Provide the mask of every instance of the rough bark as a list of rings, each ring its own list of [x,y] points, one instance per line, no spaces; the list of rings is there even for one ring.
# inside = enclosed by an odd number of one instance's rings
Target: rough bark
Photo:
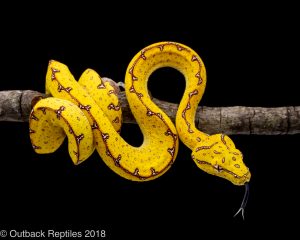
[[[261,135],[275,135],[296,134],[300,134],[300,106],[291,106],[271,108],[238,106],[230,107],[209,107],[201,106],[197,108],[196,121],[196,126],[203,131],[209,134],[221,132],[229,135],[234,134],[241,134],[248,135],[252,134]],[[27,90],[14,90],[10,91],[0,91],[0,121],[27,122],[33,105],[41,98],[46,97],[46,95],[35,91]],[[174,122],[177,111],[178,105],[153,98],[153,100]],[[124,92],[119,92],[119,95],[123,112],[123,119],[124,123],[136,123],[132,115]]]
[[[13,90],[9,91],[1,91],[0,94],[0,121],[26,122],[28,119],[30,112],[36,101],[37,101],[41,98],[46,97],[46,95],[35,91],[29,90]]]

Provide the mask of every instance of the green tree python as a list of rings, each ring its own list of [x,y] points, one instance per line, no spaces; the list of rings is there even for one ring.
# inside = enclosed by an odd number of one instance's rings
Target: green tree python
[[[87,69],[77,82],[66,65],[53,60],[49,62],[46,78],[46,93],[51,94],[52,97],[39,100],[33,108],[29,118],[30,137],[33,148],[39,154],[51,153],[57,150],[67,135],[69,153],[74,164],[79,164],[88,158],[96,148],[99,154],[107,166],[120,176],[133,181],[146,181],[156,179],[162,175],[169,169],[176,159],[180,139],[192,152],[191,157],[199,168],[208,173],[228,180],[236,185],[246,185],[246,190],[242,204],[238,212],[244,212],[249,190],[250,172],[243,162],[243,156],[229,137],[223,134],[208,135],[197,129],[195,125],[195,116],[197,107],[203,95],[206,84],[206,70],[203,62],[199,55],[189,47],[179,43],[171,42],[159,42],[146,47],[136,54],[129,64],[125,76],[125,89],[130,108],[143,134],[143,143],[140,147],[131,146],[119,134],[122,121],[122,115],[119,101],[113,87],[102,79],[93,69]],[[176,117],[176,128],[169,117],[150,99],[147,87],[147,83],[150,76],[154,71],[163,67],[172,67],[184,75],[186,83],[185,91],[179,105]]]

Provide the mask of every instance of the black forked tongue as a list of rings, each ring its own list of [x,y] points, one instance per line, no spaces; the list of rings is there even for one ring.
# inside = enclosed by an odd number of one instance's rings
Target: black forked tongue
[[[239,209],[234,216],[234,217],[238,215],[241,211],[241,213],[244,221],[245,218],[244,217],[245,206],[246,207],[249,196],[249,184],[247,183],[245,183],[245,191],[243,199],[241,205]]]

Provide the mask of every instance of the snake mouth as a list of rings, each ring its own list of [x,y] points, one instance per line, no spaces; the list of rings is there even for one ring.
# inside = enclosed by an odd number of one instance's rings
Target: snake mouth
[[[236,185],[244,185],[250,181],[251,175],[249,169],[248,170],[244,175],[240,176],[237,177],[237,181],[236,182],[232,182]]]
[[[203,165],[207,165],[214,169],[215,173],[216,174],[212,173],[214,175],[216,175],[226,179],[232,182],[233,184],[238,185],[243,185],[248,182],[250,181],[251,175],[249,169],[248,169],[246,173],[242,175],[239,175],[225,168],[224,168],[217,164],[214,164],[214,165],[208,162],[201,160],[196,159],[197,163]],[[229,175],[230,177],[227,176]]]
[[[245,183],[249,182],[251,177],[251,175],[249,169],[248,169],[247,173],[242,176],[245,180]]]
[[[238,175],[231,171],[223,168],[223,171],[227,173],[228,174],[232,175],[235,178],[231,179],[231,180],[227,178],[229,180],[234,184],[237,185],[243,185],[248,182],[250,181],[251,175],[249,169],[248,170],[246,173],[240,176],[241,175]]]

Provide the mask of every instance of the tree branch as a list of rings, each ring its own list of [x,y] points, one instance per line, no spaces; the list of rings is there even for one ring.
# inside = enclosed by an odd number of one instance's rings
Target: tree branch
[[[221,132],[229,135],[234,134],[241,134],[248,135],[252,134],[261,135],[273,135],[300,134],[300,106],[291,106],[271,108],[237,106],[231,107],[204,107],[200,106],[197,110],[196,117],[196,126],[204,132],[211,134]],[[13,90],[9,91],[0,91],[0,121],[27,122],[29,117],[30,112],[35,103],[41,98],[47,97],[46,95],[35,91],[27,90]],[[178,105],[153,98],[153,100],[174,122],[178,107]],[[123,112],[123,123],[136,123],[132,115],[124,92],[119,92],[119,96]]]

